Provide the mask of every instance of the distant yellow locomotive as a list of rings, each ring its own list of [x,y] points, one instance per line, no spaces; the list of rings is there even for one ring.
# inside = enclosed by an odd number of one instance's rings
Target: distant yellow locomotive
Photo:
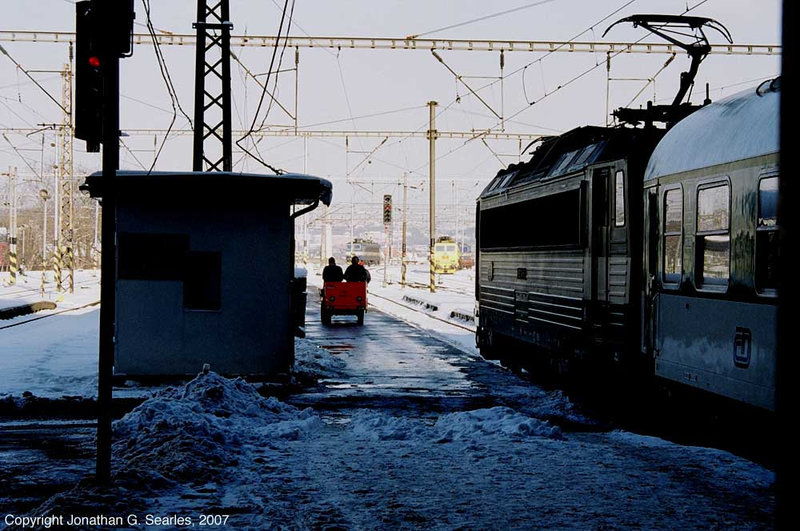
[[[459,267],[459,260],[460,254],[458,246],[454,239],[448,236],[442,236],[437,239],[434,245],[432,260],[435,273],[454,273]]]

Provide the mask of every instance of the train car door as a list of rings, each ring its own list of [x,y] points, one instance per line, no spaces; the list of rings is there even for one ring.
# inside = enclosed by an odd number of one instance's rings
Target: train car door
[[[644,216],[645,224],[644,231],[645,237],[644,254],[645,272],[642,308],[642,352],[653,355],[655,351],[656,325],[656,307],[658,263],[659,230],[658,201],[658,189],[652,188],[646,191],[644,207]]]
[[[609,241],[609,221],[610,207],[612,203],[610,181],[611,168],[607,167],[595,168],[592,173],[592,199],[591,232],[592,282],[591,302],[601,305],[608,302],[608,273]]]

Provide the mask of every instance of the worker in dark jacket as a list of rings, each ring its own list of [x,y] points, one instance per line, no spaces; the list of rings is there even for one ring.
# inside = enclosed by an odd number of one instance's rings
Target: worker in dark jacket
[[[347,267],[344,273],[344,279],[349,282],[368,282],[368,273],[364,266],[359,264],[359,259],[357,256],[353,256],[351,260],[351,265]]]
[[[344,276],[343,272],[340,266],[336,265],[335,258],[331,257],[329,259],[329,265],[323,269],[322,277],[324,282],[340,282],[343,280]]]

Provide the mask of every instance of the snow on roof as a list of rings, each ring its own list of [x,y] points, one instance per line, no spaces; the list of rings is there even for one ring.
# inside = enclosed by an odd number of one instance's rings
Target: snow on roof
[[[273,194],[276,190],[282,190],[293,199],[294,204],[310,204],[318,200],[328,206],[332,199],[332,183],[326,179],[308,175],[295,173],[275,174],[258,174],[239,172],[147,171],[120,170],[116,172],[116,186],[142,190],[149,194],[156,190],[163,193],[167,190],[178,190],[182,194],[219,194],[227,188],[244,194],[263,193]],[[103,196],[104,188],[107,184],[103,177],[103,172],[99,171],[87,176],[85,184],[81,185],[81,190],[89,191],[91,198],[99,198]]]
[[[752,89],[738,93],[702,108],[678,123],[663,137],[652,154],[645,173],[645,181],[664,176],[736,161],[779,151],[779,112],[780,98],[779,81],[763,82],[756,91]]]

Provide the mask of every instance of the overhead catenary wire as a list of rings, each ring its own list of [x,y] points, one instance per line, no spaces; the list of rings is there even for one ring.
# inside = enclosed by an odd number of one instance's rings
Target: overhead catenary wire
[[[18,70],[23,72],[31,81],[47,95],[49,99],[53,101],[64,113],[69,114],[66,108],[48,91],[34,78],[30,74],[19,62],[14,59],[2,45],[0,45],[0,53],[6,56],[14,63]]]
[[[267,86],[269,80],[270,74],[274,74],[273,83],[273,92],[277,92],[277,85],[279,75],[282,71],[281,67],[283,63],[283,59],[288,42],[288,37],[291,31],[293,20],[293,15],[295,4],[295,0],[292,0],[286,31],[283,41],[277,67],[274,71],[270,70],[267,74],[267,79],[265,82],[265,86]],[[263,127],[270,113],[273,103],[276,103],[276,97],[271,97],[269,104],[259,127],[260,131]],[[291,116],[291,113],[286,112]]]
[[[502,16],[511,13],[516,12],[556,1],[557,0],[539,0],[539,1],[500,12],[453,24],[443,27],[417,34],[405,37],[410,40],[416,39],[422,36],[427,35],[441,31],[452,29]]]
[[[604,63],[598,63],[561,84],[554,90],[546,94],[538,100],[539,102],[587,75]],[[470,139],[446,153],[436,158],[437,161],[447,157],[466,146],[472,140]],[[527,106],[510,115],[506,120],[510,120],[521,114],[533,106],[537,101],[529,102]],[[596,25],[611,17],[620,10],[637,0],[630,0],[627,3],[602,19]],[[709,0],[702,0],[693,6],[687,8],[680,14],[685,14],[695,9]],[[621,50],[610,56],[613,58],[625,52],[625,50]],[[648,36],[644,36],[634,42],[637,44],[643,41]],[[497,82],[496,81],[478,89],[481,90]],[[492,130],[501,124],[498,123],[488,129]],[[510,75],[518,72],[523,69],[519,69]],[[417,169],[424,167],[424,165],[420,165]]]
[[[590,31],[593,31],[594,27],[604,22],[632,4],[638,0],[628,0],[627,2],[587,28],[574,36],[564,43],[552,50],[546,53],[541,57],[510,73],[507,77],[510,77],[522,71],[522,81],[523,93],[528,104],[534,104],[528,99],[525,87],[525,72],[528,67],[538,62],[542,69],[542,60],[561,49],[568,44],[575,41],[580,36]],[[543,84],[544,84],[543,70],[539,73],[541,73]],[[600,63],[596,63],[597,67]]]
[[[39,180],[43,180],[41,176],[36,170],[28,161],[19,150],[11,141],[5,133],[3,133],[3,137],[6,141],[11,147],[14,151]]]
[[[267,90],[277,54],[289,5],[289,0],[285,0],[280,20],[278,32],[267,72],[267,77],[264,83],[257,107],[250,126],[247,133],[236,141],[236,145],[245,153],[278,174],[283,173],[283,171],[276,168],[264,161],[262,157],[254,154],[243,145],[243,141],[250,137],[256,130],[256,125],[258,118]],[[288,36],[289,30],[291,23],[292,14],[290,13],[289,18],[289,22],[286,35]],[[255,149],[258,154],[257,141],[252,143]],[[260,127],[262,127],[268,115],[267,111]],[[294,10],[294,0],[293,0],[291,9]],[[284,39],[284,50],[286,42]]]
[[[158,41],[155,37],[155,30],[152,22],[150,8],[150,0],[142,0],[143,7],[145,11],[147,28],[153,38],[154,44],[154,50],[160,72],[167,88],[172,107],[172,117],[166,133],[154,157],[148,173],[152,172],[164,147],[177,118],[178,109],[187,120],[190,126],[193,127],[192,120],[183,109],[180,104],[170,76],[168,67],[161,51]]]
[[[589,31],[595,26],[610,18],[633,3],[637,0],[629,0],[621,6],[602,18],[591,26],[577,34],[570,39],[554,49],[548,52],[542,57],[512,72],[504,77],[508,78],[524,70],[529,66],[544,58],[572,42],[580,36]],[[476,136],[444,154],[436,157],[435,161],[438,161],[461,149],[477,138],[481,138],[481,134],[476,134]],[[493,86],[501,81],[499,80],[494,80],[476,89],[472,93],[476,93]],[[459,102],[461,98],[456,98],[444,107],[436,114],[436,118],[451,107],[455,103]],[[528,106],[510,116],[505,117],[500,122],[512,120],[534,103],[530,103]],[[429,164],[426,163],[408,171],[416,172]],[[704,0],[691,8],[687,8],[685,13],[699,6],[707,0]],[[589,72],[584,73],[569,81],[568,84],[570,84]],[[427,126],[427,122],[418,128],[417,131]],[[496,125],[486,129],[490,132]],[[406,139],[402,139],[397,142],[400,143]],[[644,37],[637,42],[637,43],[644,39]],[[597,68],[596,64],[592,69]],[[529,101],[526,95],[526,102]],[[563,86],[559,86],[558,90]]]

